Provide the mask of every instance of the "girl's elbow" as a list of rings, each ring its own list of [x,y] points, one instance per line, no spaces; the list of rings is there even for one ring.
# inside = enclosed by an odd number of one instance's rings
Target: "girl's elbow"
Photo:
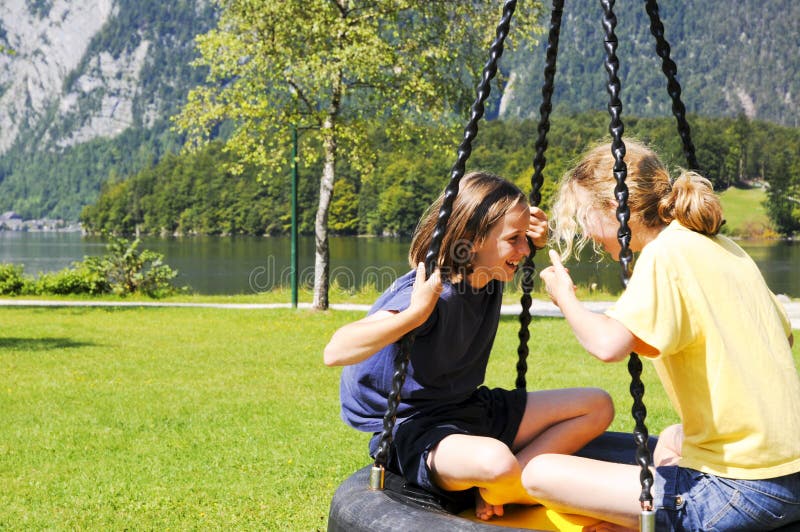
[[[595,352],[594,355],[597,359],[604,363],[612,363],[620,361],[623,357],[615,353],[599,352]]]
[[[633,351],[626,349],[609,349],[607,350],[595,355],[598,359],[605,363],[613,363],[622,361],[626,359],[630,356]]]
[[[609,353],[603,361],[603,362],[608,363],[612,363],[619,362],[628,358],[631,352],[629,351],[623,351],[621,352],[615,352]]]
[[[629,350],[620,348],[619,346],[612,344],[598,344],[588,351],[599,360],[605,363],[611,363],[620,361],[626,358],[630,354]]]
[[[629,356],[631,352],[640,352],[645,351],[644,355],[653,356],[658,354],[657,350],[641,341],[626,329],[622,328],[615,329],[611,328],[606,334],[598,335],[590,340],[591,347],[587,349],[598,359],[606,363],[618,362],[624,360]]]
[[[323,361],[325,365],[329,367],[333,367],[342,365],[341,357],[335,348],[329,344],[325,348],[323,352]]]

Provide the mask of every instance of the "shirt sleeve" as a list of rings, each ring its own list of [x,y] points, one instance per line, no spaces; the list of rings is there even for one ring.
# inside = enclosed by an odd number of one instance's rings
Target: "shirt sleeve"
[[[416,273],[412,271],[409,275],[401,279],[383,296],[381,301],[374,307],[373,312],[381,311],[400,312],[405,310],[409,307]],[[415,336],[423,336],[429,333],[434,327],[439,320],[443,299],[448,295],[448,291],[444,290],[431,314],[422,325],[417,328],[414,332]]]
[[[787,338],[792,334],[791,323],[787,314],[786,309],[782,303],[778,299],[775,294],[770,291],[770,295],[777,312]]]
[[[409,282],[407,281],[396,285],[391,288],[389,292],[379,306],[375,310],[389,311],[394,312],[400,312],[408,308],[410,304],[410,299],[413,288],[413,277]]]
[[[625,291],[615,305],[606,312],[608,316],[617,320],[636,336],[659,351],[660,356],[665,356],[680,350],[693,341],[695,333],[686,299],[681,289],[679,279],[669,266],[669,258],[659,254],[652,249],[645,249],[640,256]]]

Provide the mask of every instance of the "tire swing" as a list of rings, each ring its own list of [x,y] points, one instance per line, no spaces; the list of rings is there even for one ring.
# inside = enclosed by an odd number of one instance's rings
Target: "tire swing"
[[[414,334],[410,334],[401,339],[379,445],[374,464],[358,470],[338,487],[331,502],[328,523],[328,532],[436,530],[486,531],[501,528],[509,530],[582,530],[584,526],[598,523],[597,519],[556,513],[543,507],[508,506],[505,516],[484,522],[454,507],[449,502],[405,482],[403,478],[386,469],[400,395],[405,378]],[[575,454],[589,458],[640,466],[641,504],[640,530],[650,532],[656,530],[651,491],[653,480],[649,468],[656,439],[649,436],[645,423],[644,386],[641,380],[642,363],[634,352],[627,363],[631,379],[630,392],[633,399],[632,413],[635,423],[633,435],[608,431]],[[616,186],[614,191],[618,206],[621,277],[624,287],[633,269],[633,256],[630,250],[631,232],[627,223],[630,216],[627,200],[625,153],[618,72],[616,18],[613,12],[614,0],[600,0],[604,11],[603,24],[605,35],[605,67],[608,74],[609,111]],[[436,265],[444,233],[478,128],[504,46],[517,0],[506,0],[487,62],[484,67],[471,113],[445,193],[430,247],[425,258],[426,275],[430,275]],[[546,53],[536,152],[533,163],[532,189],[529,198],[531,206],[540,204],[548,133],[562,13],[564,0],[553,0]],[[670,57],[670,47],[665,38],[656,0],[645,0],[651,30],[667,81],[667,90],[672,100],[672,110],[690,169],[698,169],[684,106],[680,99],[681,89],[676,79],[677,67]],[[516,388],[526,389],[526,381],[531,299],[533,284],[535,248],[531,245],[531,253],[523,265],[521,306]]]

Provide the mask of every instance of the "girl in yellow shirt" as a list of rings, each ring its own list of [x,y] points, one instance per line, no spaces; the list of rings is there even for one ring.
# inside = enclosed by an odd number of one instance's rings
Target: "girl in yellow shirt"
[[[658,530],[771,530],[800,520],[800,380],[791,355],[792,335],[789,320],[752,260],[738,245],[718,233],[724,221],[721,206],[708,180],[693,172],[685,172],[673,182],[657,154],[640,144],[628,141],[626,147],[632,251],[641,252],[626,290],[615,305],[604,314],[592,313],[577,300],[572,279],[560,260],[590,241],[615,257],[619,254],[613,172],[614,158],[609,144],[595,148],[563,179],[553,212],[553,237],[561,243],[562,256],[550,250],[552,265],[540,273],[552,301],[558,305],[584,349],[606,363],[625,359],[631,351],[650,357],[682,423],[665,429],[654,452],[654,503]],[[604,463],[579,457],[549,454],[536,457],[523,470],[523,483],[531,495],[554,509],[597,517],[621,529],[638,527],[639,466]]]

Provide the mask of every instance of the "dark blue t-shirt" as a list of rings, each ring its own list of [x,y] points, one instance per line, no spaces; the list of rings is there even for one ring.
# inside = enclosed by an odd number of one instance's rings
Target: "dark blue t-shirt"
[[[434,310],[426,322],[416,330],[416,337],[411,350],[410,360],[397,414],[398,422],[425,406],[462,402],[484,382],[485,372],[499,320],[503,288],[503,282],[492,281],[481,289],[475,289],[465,282],[454,284],[444,281],[442,292]],[[362,431],[377,432],[381,430],[394,370],[394,360],[400,346],[398,342],[385,347],[369,358],[357,364],[345,367],[341,375],[340,390],[342,417],[347,424]],[[381,310],[400,311],[408,308],[416,273],[412,271],[398,279],[374,304],[368,314]]]

